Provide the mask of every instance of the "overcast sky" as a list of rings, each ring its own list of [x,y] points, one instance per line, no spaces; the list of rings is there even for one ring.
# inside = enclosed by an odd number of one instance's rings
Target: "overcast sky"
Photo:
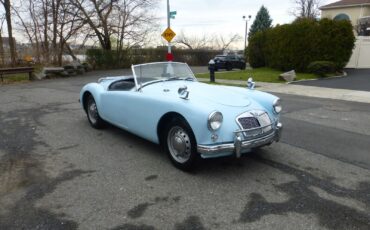
[[[243,15],[251,15],[252,17],[248,24],[248,28],[253,21],[260,7],[263,5],[269,10],[270,15],[273,20],[273,25],[289,23],[295,18],[290,13],[294,7],[293,0],[170,0],[171,11],[177,11],[177,15],[175,20],[171,20],[171,27],[177,34],[181,31],[183,31],[187,34],[196,34],[200,37],[204,34],[222,34],[226,35],[238,33],[244,37],[245,23],[242,18]],[[161,0],[158,13],[163,15],[161,22],[162,29],[165,29],[167,24],[166,19],[166,0]],[[337,1],[335,0],[321,0],[322,5],[328,4]],[[243,41],[238,46],[243,46]]]

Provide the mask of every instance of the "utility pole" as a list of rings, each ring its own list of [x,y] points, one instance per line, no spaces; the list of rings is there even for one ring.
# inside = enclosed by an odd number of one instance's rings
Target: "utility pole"
[[[167,28],[171,28],[170,25],[170,5],[169,0],[167,0]],[[170,56],[172,52],[171,49],[171,43],[172,42],[168,41],[168,53]]]
[[[245,37],[244,48],[244,52],[245,52],[247,45],[247,40],[248,26],[248,22],[251,18],[251,15],[249,15],[248,18],[245,16],[243,16],[243,18],[246,22],[245,33]]]

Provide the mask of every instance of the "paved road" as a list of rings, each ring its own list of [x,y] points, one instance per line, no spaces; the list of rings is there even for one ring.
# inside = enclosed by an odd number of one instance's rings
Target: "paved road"
[[[95,130],[90,127],[77,101],[78,93],[84,83],[97,79],[97,73],[90,73],[85,76],[0,87],[0,229],[272,229],[370,229],[370,223],[370,125],[370,108],[368,104],[285,95],[280,95],[285,105],[283,117],[285,132],[282,141],[240,159],[227,158],[204,161],[197,171],[191,174],[182,172],[174,168],[159,147],[133,135],[113,127],[102,130]],[[112,71],[110,75],[121,75],[122,71]]]
[[[370,69],[347,69],[346,71],[348,75],[347,77],[339,78],[332,78],[313,81],[305,81],[293,83],[294,84],[311,86],[315,86],[331,88],[345,89],[356,90],[366,91],[370,91]]]

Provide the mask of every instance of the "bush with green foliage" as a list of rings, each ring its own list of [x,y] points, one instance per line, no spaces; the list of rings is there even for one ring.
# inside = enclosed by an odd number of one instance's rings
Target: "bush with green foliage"
[[[291,24],[279,25],[271,29],[255,34],[249,41],[248,51],[251,67],[259,67],[263,64],[267,66],[285,71],[294,69],[301,72],[307,72],[307,68],[310,63],[319,60],[334,62],[337,69],[342,69],[346,64],[351,56],[354,45],[355,39],[353,32],[351,22],[344,20],[336,21],[328,19],[323,19],[318,21],[310,19],[298,19]]]
[[[254,36],[251,37],[249,41],[249,45],[247,49],[247,59],[251,66],[255,68],[262,67],[266,65],[264,56],[265,52],[264,50],[266,42],[266,33],[261,32],[257,32]]]
[[[308,65],[307,70],[311,73],[313,73],[321,77],[326,77],[327,75],[328,74],[335,73],[337,68],[336,67],[335,63],[330,61],[315,61],[313,62],[312,62]]]
[[[127,52],[124,51],[118,52],[115,50],[92,49],[90,49],[86,50],[87,62],[91,65],[93,69],[102,69],[119,68],[123,68],[128,67],[131,65],[130,64]]]

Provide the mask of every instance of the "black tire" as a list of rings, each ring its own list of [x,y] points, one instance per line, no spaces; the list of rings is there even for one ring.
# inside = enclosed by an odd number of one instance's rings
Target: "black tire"
[[[92,95],[89,95],[86,102],[86,112],[88,120],[91,126],[96,129],[100,129],[104,128],[106,123],[105,122],[100,116],[97,108],[96,103]]]
[[[241,64],[241,65],[240,69],[243,70],[247,69],[246,68],[246,64]]]
[[[185,171],[191,171],[199,160],[200,156],[197,150],[197,146],[194,134],[189,124],[182,118],[175,118],[170,121],[166,126],[162,135],[162,142],[167,154],[171,161],[174,166],[179,169]]]
[[[231,63],[227,63],[226,65],[226,69],[227,71],[231,71],[233,68],[232,69],[232,64]]]

